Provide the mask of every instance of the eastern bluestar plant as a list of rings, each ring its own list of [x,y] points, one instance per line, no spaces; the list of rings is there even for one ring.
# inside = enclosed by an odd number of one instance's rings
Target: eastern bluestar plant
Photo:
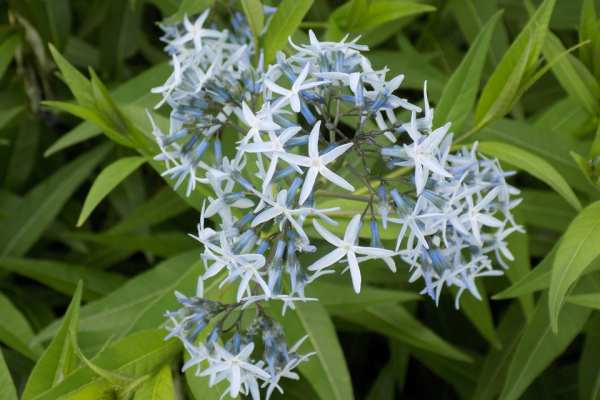
[[[503,171],[497,160],[478,155],[476,144],[453,151],[449,123],[435,129],[425,83],[422,108],[396,95],[404,75],[386,79],[388,69],[374,69],[364,53],[368,47],[346,38],[338,42],[322,42],[309,30],[309,44],[297,45],[290,40],[291,54],[278,53],[275,64],[265,65],[263,54],[254,44],[252,33],[242,14],[234,14],[229,31],[206,26],[209,10],[192,22],[186,16],[182,23],[163,27],[165,50],[171,56],[172,74],[162,86],[153,89],[171,109],[169,131],[163,133],[153,121],[153,133],[162,152],[156,158],[166,163],[165,175],[175,181],[175,187],[185,185],[188,196],[201,185],[213,192],[201,206],[200,221],[194,238],[201,244],[204,269],[194,298],[177,293],[181,309],[167,312],[169,337],[177,337],[190,355],[183,369],[195,367],[197,376],[208,376],[210,386],[226,380],[231,398],[243,393],[259,400],[261,385],[269,398],[282,378],[299,379],[293,370],[312,355],[297,352],[304,339],[289,347],[282,326],[264,305],[280,302],[283,314],[297,302],[319,300],[305,296],[305,287],[323,275],[334,273],[337,265],[349,272],[355,293],[361,292],[361,262],[380,259],[393,272],[399,258],[411,269],[410,281],[424,280],[423,292],[438,302],[444,286],[456,288],[456,308],[464,290],[480,299],[475,278],[502,274],[512,256],[505,241],[511,233],[522,230],[510,212],[519,202],[519,191],[505,181],[512,173]],[[204,298],[205,282],[234,288],[235,300],[228,304]],[[337,207],[318,207],[331,197],[364,204],[360,210],[341,201]],[[315,241],[326,254],[310,264],[303,261],[316,250]],[[342,221],[346,221],[341,238],[331,231]],[[381,238],[381,229],[397,238],[391,244]]]

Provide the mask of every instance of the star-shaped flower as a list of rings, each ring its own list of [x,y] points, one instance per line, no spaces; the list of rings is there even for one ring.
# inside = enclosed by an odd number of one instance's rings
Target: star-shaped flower
[[[255,382],[258,378],[265,381],[269,379],[269,374],[261,368],[254,364],[249,359],[254,349],[254,343],[250,343],[245,346],[235,355],[231,353],[217,343],[214,343],[215,353],[215,357],[210,359],[210,366],[199,374],[202,376],[210,376],[209,380],[213,385],[225,379],[230,382],[229,393],[232,398],[236,398],[240,393],[243,384],[251,376]]]
[[[286,89],[280,86],[268,79],[265,82],[266,86],[273,92],[283,96],[280,100],[279,98],[273,107],[277,109],[281,107],[288,102],[289,102],[293,111],[297,113],[300,112],[301,106],[300,92],[326,83],[325,81],[315,82],[305,82],[311,66],[309,62],[304,67],[292,85],[291,89]]]
[[[262,141],[259,135],[260,132],[265,132],[274,131],[281,128],[279,125],[273,122],[271,113],[269,107],[256,114],[254,114],[248,105],[244,101],[242,104],[242,118],[246,125],[250,128],[247,134],[240,142],[243,145],[247,144],[251,138],[258,142]]]
[[[346,257],[351,275],[353,286],[356,293],[360,293],[361,283],[361,275],[357,255],[363,255],[378,258],[390,257],[394,255],[394,252],[386,249],[379,248],[358,246],[358,238],[361,222],[361,214],[356,214],[348,224],[343,239],[337,237],[313,219],[313,224],[318,233],[328,242],[336,248],[307,268],[312,271],[320,271]]]
[[[437,155],[440,151],[440,144],[444,139],[450,127],[449,123],[435,130],[428,135],[422,135],[418,130],[416,125],[415,114],[413,113],[411,119],[411,123],[405,127],[413,141],[412,145],[404,145],[404,150],[409,160],[408,162],[400,162],[399,165],[410,165],[414,166],[415,172],[415,182],[417,195],[420,195],[424,188],[431,172],[441,176],[449,178],[453,176],[449,172],[445,170]]]
[[[203,26],[209,14],[209,10],[208,9],[204,12],[192,23],[189,19],[187,15],[185,15],[183,22],[186,33],[174,40],[171,44],[177,46],[183,45],[189,42],[193,42],[195,50],[199,52],[202,48],[202,38],[207,37],[218,38],[223,36],[223,33],[212,29],[205,29]]]
[[[287,156],[290,161],[298,165],[309,168],[304,181],[299,200],[299,204],[303,204],[311,193],[317,178],[319,174],[336,185],[350,191],[355,191],[354,187],[343,178],[327,168],[327,164],[331,163],[347,151],[354,144],[350,143],[338,146],[324,154],[319,154],[318,144],[320,133],[320,129],[321,121],[317,121],[311,131],[309,136],[308,157],[291,154]]]
[[[286,143],[300,132],[302,128],[298,126],[294,126],[285,129],[279,136],[272,131],[268,132],[270,141],[264,142],[258,142],[246,144],[240,147],[240,152],[259,153],[266,153],[267,156],[271,158],[271,162],[263,180],[263,192],[270,182],[275,172],[277,164],[279,159],[286,161],[290,159],[285,149]],[[288,164],[297,170],[298,173],[303,173],[297,165],[290,161]]]

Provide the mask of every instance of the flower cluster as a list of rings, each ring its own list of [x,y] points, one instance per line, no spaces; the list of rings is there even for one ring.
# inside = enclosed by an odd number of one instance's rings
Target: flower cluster
[[[507,175],[496,161],[477,155],[475,146],[451,152],[452,138],[448,124],[433,130],[433,113],[424,90],[423,108],[397,96],[403,75],[387,78],[388,69],[375,69],[363,54],[369,48],[354,41],[322,42],[310,30],[308,45],[291,44],[293,51],[289,57],[279,52],[276,62],[267,66],[242,15],[234,14],[230,31],[205,27],[208,11],[192,22],[186,18],[182,24],[165,27],[166,50],[172,57],[173,72],[164,85],[155,89],[171,109],[169,130],[165,134],[154,124],[153,132],[161,151],[157,158],[166,162],[165,175],[175,180],[175,187],[186,183],[188,196],[200,183],[212,193],[203,204],[195,238],[202,246],[205,271],[199,279],[197,297],[177,296],[182,308],[168,314],[170,335],[182,341],[191,357],[184,367],[196,366],[198,375],[208,376],[211,385],[227,379],[232,398],[241,393],[260,399],[259,382],[267,387],[267,399],[283,377],[298,378],[292,370],[311,355],[297,353],[302,340],[289,348],[281,326],[263,310],[261,303],[279,300],[283,313],[297,302],[318,300],[306,297],[304,287],[341,264],[349,272],[355,292],[361,290],[361,262],[379,259],[394,272],[400,259],[412,270],[411,282],[423,277],[425,292],[437,301],[444,286],[456,286],[459,296],[465,289],[478,297],[475,277],[502,274],[493,262],[506,269],[505,259],[512,259],[505,240],[510,233],[521,229],[510,216],[518,191],[506,183]],[[234,287],[235,302],[226,304],[202,298],[206,280]],[[330,197],[353,201],[323,208],[323,199]],[[396,237],[395,246],[381,239],[380,229]],[[262,341],[262,357],[255,349],[257,341]],[[316,244],[327,252],[318,257]],[[364,204],[358,209],[347,204]]]

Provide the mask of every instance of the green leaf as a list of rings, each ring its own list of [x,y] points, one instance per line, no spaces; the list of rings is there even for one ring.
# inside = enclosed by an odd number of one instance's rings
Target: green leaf
[[[13,382],[9,371],[5,361],[1,349],[0,352],[0,399],[5,400],[18,400],[16,389]]]
[[[125,137],[121,131],[114,129],[117,128],[100,113],[100,112],[95,109],[95,105],[89,107],[65,102],[55,101],[44,101],[43,104],[49,107],[72,114],[84,120],[92,123],[102,130],[109,139],[125,147],[134,147],[128,137]]]
[[[559,314],[569,290],[589,265],[600,253],[600,248],[597,244],[600,240],[600,200],[585,208],[573,221],[563,236],[558,246],[553,264],[549,292],[549,299],[548,303],[553,332],[558,331]]]
[[[181,352],[181,347],[178,341],[174,340],[164,341],[166,330],[153,330],[141,331],[121,339],[111,344],[90,360],[93,365],[112,374],[117,374],[132,381],[146,375],[156,373],[161,367],[170,362]],[[97,376],[95,371],[87,365],[84,365],[65,378],[61,383],[33,398],[37,400],[78,399],[97,399],[97,393],[105,393],[111,389],[110,382],[103,378]]]
[[[521,195],[523,200],[519,207],[525,225],[538,227],[560,233],[564,232],[577,213],[565,200],[556,193],[545,190],[529,189],[528,188],[521,191]]]
[[[519,309],[513,305],[506,311],[499,325],[498,332],[502,346],[500,349],[491,349],[485,358],[480,368],[481,371],[478,377],[476,386],[471,398],[474,400],[494,400],[499,393],[506,378],[508,368],[516,347],[520,340],[524,321]]]
[[[153,268],[136,276],[117,289],[101,299],[87,304],[81,309],[79,326],[82,339],[86,337],[91,340],[87,345],[93,350],[98,350],[109,338],[122,335],[125,331],[130,330],[133,324],[147,314],[147,310],[161,298],[173,297],[174,290],[183,289],[180,285],[188,285],[195,284],[196,280],[186,273],[197,260],[197,251],[191,251],[163,261]],[[58,323],[55,322],[40,332],[35,340],[40,341],[46,340],[57,332]],[[86,346],[83,350],[89,350]],[[80,343],[83,348],[84,343]],[[187,283],[184,278],[188,279]]]
[[[60,329],[34,367],[28,380],[23,393],[22,400],[28,400],[36,398],[45,391],[49,390],[64,381],[67,376],[76,368],[77,356],[72,339],[77,333],[78,327],[79,310],[82,292],[82,282],[77,287],[70,305],[66,312]]]
[[[477,286],[482,298],[481,301],[470,295],[460,297],[460,310],[469,320],[486,340],[496,348],[500,348],[501,344],[495,328],[492,313],[485,288],[482,284],[477,285]],[[458,292],[456,288],[453,288],[453,293],[455,297]]]
[[[531,271],[528,234],[519,232],[513,232],[507,239],[507,245],[514,257],[513,261],[507,261],[509,267],[505,273],[510,282],[514,284],[519,281]],[[534,306],[533,296],[526,294],[518,297],[523,311],[528,320],[533,316]],[[523,210],[517,209],[514,215],[518,223],[522,223]]]
[[[264,44],[265,64],[271,63],[275,58],[276,52],[284,49],[290,36],[296,31],[305,15],[312,5],[313,0],[284,0],[278,5],[277,9],[270,22],[264,37]]]
[[[133,78],[118,86],[115,90],[111,92],[111,96],[120,104],[145,104],[156,95],[150,94],[150,89],[164,82],[170,72],[171,66],[166,62],[162,62],[145,70]],[[47,149],[43,156],[48,157],[57,152],[101,134],[101,130],[95,125],[86,121],[78,125],[73,129],[62,136]]]
[[[93,170],[108,153],[111,146],[106,144],[97,147],[63,166],[35,187],[25,196],[18,209],[4,220],[0,232],[0,256],[20,256],[26,253],[29,249],[39,238],[56,217],[66,202],[84,180],[90,175]]]
[[[114,162],[102,170],[94,182],[86,198],[76,226],[81,226],[87,219],[91,213],[102,200],[119,184],[145,162],[144,157],[134,156],[120,159]]]
[[[23,315],[12,303],[9,299],[0,292],[0,341],[9,347],[19,352],[32,360],[36,360],[42,352],[42,348],[38,345],[31,346],[30,343],[33,338],[33,331],[28,321]]]
[[[554,63],[552,67],[552,71],[563,88],[570,97],[578,101],[589,113],[593,114],[597,112],[599,108],[600,87],[592,73],[587,70],[585,66],[571,54],[566,54]],[[549,62],[567,51],[558,38],[554,34],[549,33],[544,43],[543,51],[544,55]],[[585,45],[582,47],[589,47],[589,45]]]
[[[18,34],[12,34],[8,39],[4,39],[0,46],[0,79],[2,78],[5,72],[13,58],[16,51],[21,42],[21,36]]]
[[[173,378],[170,366],[168,365],[164,365],[157,374],[145,382],[135,394],[134,400],[176,400]]]
[[[553,189],[564,197],[575,209],[580,210],[581,205],[577,197],[569,185],[556,169],[543,159],[520,148],[505,143],[493,142],[480,142],[478,148],[481,152],[490,155],[515,166],[525,171],[546,183]]]
[[[364,32],[378,27],[392,21],[406,17],[434,11],[435,7],[410,1],[380,0],[371,2],[367,7],[364,14],[359,18],[355,18],[356,9],[352,9],[353,4],[347,2],[334,11],[331,16],[332,20],[341,28],[345,30],[351,25],[353,32]],[[328,32],[328,37],[332,34]]]
[[[583,328],[591,312],[590,310],[571,305],[566,305],[564,311],[560,316],[560,324],[562,328],[557,335],[553,334],[549,317],[547,310],[548,306],[548,297],[544,294],[537,304],[533,318],[525,328],[516,348],[507,373],[507,377],[500,396],[501,400],[518,400],[526,389],[542,371],[550,365],[552,361],[562,353]]]
[[[316,281],[307,287],[307,297],[311,297],[318,298],[320,303],[332,314],[342,314],[350,312],[355,312],[373,305],[395,303],[420,300],[421,296],[414,292],[399,290],[381,289],[365,285],[362,286],[360,295],[357,295],[349,285],[345,284],[339,284]]]
[[[516,100],[522,86],[528,76],[532,75],[537,66],[538,58],[542,47],[555,0],[545,0],[539,7],[528,23],[515,40],[501,60],[486,84],[477,105],[475,115],[475,131],[494,120],[501,117],[510,111]]]
[[[477,36],[461,62],[450,78],[443,91],[439,102],[435,110],[434,122],[434,126],[440,125],[446,122],[452,122],[452,129],[456,132],[460,131],[463,124],[471,112],[475,103],[483,69],[494,30],[502,13],[498,12],[486,23]]]
[[[595,332],[589,332],[586,336],[585,342],[583,347],[582,354],[579,364],[579,378],[578,383],[579,399],[584,400],[596,400],[600,398],[600,369],[597,367],[598,359],[600,359],[600,336]]]
[[[95,103],[92,93],[91,85],[87,78],[68,62],[52,44],[49,44],[50,52],[62,75],[62,78],[69,88],[78,103],[84,106],[89,107]]]
[[[297,303],[295,312],[279,319],[285,331],[291,342],[299,339],[305,335],[309,337],[300,348],[299,353],[306,353],[312,351],[317,352],[309,361],[300,365],[299,369],[302,374],[311,384],[322,400],[350,400],[354,399],[351,381],[344,356],[338,340],[334,325],[323,306],[317,302]]]
[[[407,311],[403,307],[396,305],[378,305],[359,312],[343,314],[338,316],[344,319],[417,348],[437,354],[452,359],[463,361],[471,361],[471,358],[458,349],[441,338],[415,318]]]
[[[264,17],[263,6],[260,0],[241,0],[242,6],[247,20],[255,39],[255,42],[258,46],[258,38],[260,35],[264,26]]]
[[[88,300],[98,298],[108,294],[120,286],[125,282],[125,278],[120,275],[93,269],[85,266],[60,262],[49,260],[20,258],[2,257],[0,260],[0,270],[8,271],[35,280],[64,294],[70,295],[76,288],[79,281],[83,281],[85,289],[83,292],[83,299]]]
[[[585,192],[590,190],[590,186],[574,163],[568,151],[575,149],[582,154],[589,147],[571,137],[566,136],[563,130],[556,131],[550,128],[540,127],[522,121],[502,119],[478,132],[475,138],[481,141],[498,141],[507,143],[527,151],[542,158],[553,166],[569,183],[573,188]]]
[[[584,307],[600,310],[600,293],[587,293],[585,294],[581,294],[569,296],[567,300],[569,303],[578,305]]]
[[[581,60],[589,67],[593,67],[593,54],[595,42],[598,37],[598,17],[595,8],[594,0],[583,0],[581,10],[579,30],[579,41],[582,42],[590,41],[589,45],[581,48],[579,51]]]

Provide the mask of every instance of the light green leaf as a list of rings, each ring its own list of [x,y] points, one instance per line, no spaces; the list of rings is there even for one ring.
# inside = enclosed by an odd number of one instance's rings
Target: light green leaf
[[[519,207],[525,225],[538,227],[560,233],[564,232],[577,213],[563,198],[554,192],[545,190],[531,189],[526,188],[520,192],[523,200]]]
[[[173,378],[170,366],[168,365],[164,365],[157,374],[142,384],[142,385],[135,395],[134,400],[176,400]]]
[[[299,353],[317,352],[307,363],[302,363],[299,367],[300,372],[311,384],[322,400],[350,400],[354,399],[351,381],[344,356],[338,340],[334,325],[323,306],[317,302],[298,303],[293,314],[287,314],[280,319],[286,333],[292,342],[308,334],[308,340],[299,348]]]
[[[69,295],[75,291],[79,281],[83,281],[85,288],[83,292],[83,299],[87,300],[97,298],[106,295],[122,285],[125,281],[124,277],[117,274],[94,269],[80,265],[64,263],[51,260],[3,257],[0,260],[0,270],[8,271],[32,279],[52,288],[59,292]]]
[[[446,122],[452,122],[452,131],[459,132],[464,122],[471,112],[475,103],[483,69],[493,33],[497,23],[502,13],[498,12],[488,21],[478,34],[467,53],[459,65],[450,78],[443,91],[440,100],[435,109],[434,122],[434,126],[438,126]]]
[[[97,147],[63,166],[35,187],[27,194],[17,210],[5,219],[0,230],[0,255],[20,256],[26,253],[29,249],[38,239],[60,211],[65,203],[79,186],[91,173],[96,166],[108,153],[111,146],[106,144]]]
[[[197,251],[191,251],[166,260],[153,268],[134,277],[102,299],[87,304],[81,309],[80,318],[80,331],[82,335],[90,339],[85,347],[82,339],[81,345],[84,351],[88,350],[88,346],[93,350],[97,350],[111,337],[122,335],[127,330],[140,318],[144,315],[146,310],[159,299],[173,296],[173,292],[183,284],[188,285],[195,284],[196,280],[190,280],[191,276],[186,274],[197,260]],[[59,322],[55,322],[40,332],[35,341],[45,341],[56,333]],[[188,281],[181,280],[185,276]]]
[[[583,272],[600,253],[600,247],[598,243],[600,239],[600,200],[585,208],[573,221],[563,236],[558,246],[553,264],[549,292],[549,299],[548,303],[553,332],[558,332],[559,314],[570,288],[579,278]]]
[[[79,104],[87,107],[92,106],[95,102],[92,93],[91,85],[87,78],[68,62],[52,44],[49,44],[50,52],[62,75],[64,81]]]
[[[127,378],[132,381],[141,378],[145,375],[154,374],[164,365],[171,362],[181,351],[181,347],[178,341],[174,340],[164,341],[166,331],[159,329],[153,330],[141,331],[121,339],[111,344],[90,360],[96,367]],[[97,376],[95,371],[88,366],[84,365],[68,376],[60,384],[33,398],[37,400],[95,399],[92,395],[105,392],[111,389],[110,384],[106,379]]]
[[[9,371],[5,361],[1,349],[0,352],[0,399],[5,400],[18,400],[16,389],[13,382]]]
[[[518,96],[521,86],[537,67],[538,59],[544,40],[551,14],[556,0],[545,0],[538,9],[507,51],[490,77],[483,90],[476,108],[474,131],[501,117],[510,111]]]
[[[596,400],[600,399],[600,370],[598,367],[598,361],[600,358],[600,335],[596,332],[589,332],[586,336],[581,358],[579,362],[578,381],[579,400]]]
[[[77,361],[77,354],[72,339],[77,332],[78,326],[79,310],[82,292],[82,282],[77,287],[70,305],[66,312],[60,329],[40,358],[34,367],[28,380],[23,393],[22,400],[30,400],[36,398],[44,392],[60,384],[75,369]]]
[[[263,6],[260,0],[241,0],[242,6],[247,20],[251,30],[254,36],[256,45],[258,46],[258,38],[263,30],[264,24],[264,15]]]
[[[560,56],[562,57],[552,65],[552,71],[563,88],[571,98],[577,100],[589,113],[593,114],[597,112],[600,106],[598,99],[600,96],[600,87],[598,83],[591,72],[589,72],[583,64],[571,54],[561,55],[567,51],[555,34],[549,33],[546,38],[543,49],[544,55],[549,62],[554,59]],[[589,45],[585,45],[582,47],[589,47]]]
[[[505,380],[508,367],[521,336],[524,320],[517,307],[513,305],[505,313],[499,325],[498,332],[502,345],[502,349],[490,349],[480,368],[480,372],[475,390],[471,398],[474,400],[494,400],[499,393]]]
[[[560,316],[560,323],[561,329],[557,335],[553,334],[549,317],[547,310],[548,306],[548,297],[544,294],[538,303],[533,317],[529,323],[524,329],[523,334],[516,348],[507,373],[507,377],[500,396],[501,400],[518,400],[533,380],[538,376],[549,366],[552,361],[562,353],[583,328],[591,312],[590,310],[571,305],[566,305],[564,311]],[[591,282],[584,282],[590,285]]]
[[[278,6],[277,10],[273,16],[265,34],[264,39],[264,60],[266,64],[271,63],[275,58],[276,52],[284,49],[290,36],[296,31],[305,15],[312,5],[313,0],[283,0]]]
[[[543,159],[520,148],[505,143],[495,142],[480,142],[478,148],[481,152],[490,155],[515,166],[523,170],[546,183],[558,193],[562,195],[575,209],[580,210],[581,205],[577,197],[569,185],[556,169]]]
[[[361,326],[387,336],[414,347],[460,361],[471,361],[471,358],[458,349],[441,338],[415,318],[407,311],[403,307],[396,305],[377,305],[360,312],[344,314],[340,315],[340,317]]]
[[[553,166],[569,183],[573,188],[585,192],[590,190],[590,186],[577,167],[573,162],[569,151],[574,149],[578,152],[583,153],[590,147],[566,135],[562,129],[557,131],[543,127],[539,127],[523,121],[502,119],[478,132],[475,138],[481,141],[499,141],[518,147],[542,158]]]
[[[23,315],[12,303],[9,299],[0,292],[0,341],[9,347],[19,352],[32,360],[36,360],[42,352],[41,346],[37,345],[31,346],[30,343],[33,338],[33,331],[28,321]]]
[[[587,307],[592,309],[596,309],[600,310],[600,293],[588,293],[584,294],[581,294],[569,296],[567,300],[569,303],[578,305],[583,307]]]
[[[367,7],[365,14],[360,16],[360,18],[354,18],[355,10],[352,9],[350,2],[346,2],[332,13],[331,18],[341,28],[345,30],[349,27],[352,21],[352,32],[364,32],[378,27],[386,23],[402,18],[406,17],[434,11],[435,7],[425,4],[421,4],[410,1],[381,0],[370,2]]]
[[[160,84],[166,80],[171,68],[167,62],[162,62],[145,70],[145,71],[117,87],[111,94],[114,99],[121,104],[146,104],[154,95],[149,92],[151,88]],[[95,125],[86,121],[78,125],[73,129],[62,136],[45,151],[44,156],[47,157],[57,152],[101,134],[101,130]]]
[[[529,246],[528,233],[514,232],[507,238],[507,244],[509,249],[513,255],[514,261],[507,260],[509,267],[505,273],[510,282],[514,284],[519,281],[531,271]],[[528,321],[534,313],[534,303],[532,294],[527,294],[518,297],[523,311]],[[517,209],[514,214],[518,223],[522,223],[523,210]]]
[[[86,198],[76,226],[81,226],[99,203],[118,185],[128,176],[132,173],[146,161],[143,157],[135,156],[120,159],[114,162],[101,171],[95,180]]]
[[[13,34],[3,41],[0,45],[0,79],[2,78],[16,51],[21,42],[21,36],[18,34]]]
[[[363,284],[360,295],[357,295],[353,290],[350,285],[339,284],[317,281],[312,283],[306,289],[308,297],[318,298],[320,303],[332,314],[341,314],[358,311],[370,306],[381,304],[394,304],[402,302],[421,300],[421,296],[414,292],[399,290],[381,289]]]

